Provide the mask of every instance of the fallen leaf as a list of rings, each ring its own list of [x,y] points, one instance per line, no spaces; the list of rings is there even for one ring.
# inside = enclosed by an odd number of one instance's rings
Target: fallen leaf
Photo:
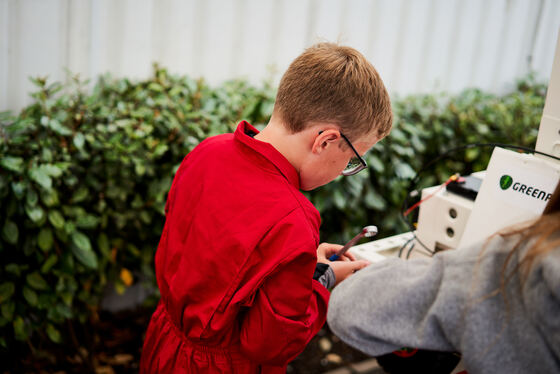
[[[324,337],[319,340],[318,344],[320,348],[323,352],[327,352],[331,350],[332,348],[332,344],[330,340],[328,338]]]
[[[127,269],[126,268],[122,268],[120,274],[120,278],[124,284],[128,287],[130,287],[133,283],[133,276],[131,272]]]
[[[335,364],[339,364],[342,363],[342,358],[338,354],[332,353],[330,353],[325,356],[326,360],[330,362]]]
[[[95,373],[98,374],[115,374],[115,373],[114,369],[110,366],[99,366],[95,368]]]
[[[124,365],[135,359],[134,358],[133,355],[129,354],[117,354],[113,357],[112,364],[115,365]]]

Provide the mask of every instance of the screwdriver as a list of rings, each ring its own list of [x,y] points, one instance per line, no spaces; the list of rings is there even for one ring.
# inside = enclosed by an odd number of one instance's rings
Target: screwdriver
[[[335,254],[329,257],[329,261],[335,261],[341,257],[346,251],[358,242],[361,238],[366,237],[372,237],[376,235],[378,231],[377,226],[371,225],[363,228],[360,233],[359,233],[353,238],[349,241]]]

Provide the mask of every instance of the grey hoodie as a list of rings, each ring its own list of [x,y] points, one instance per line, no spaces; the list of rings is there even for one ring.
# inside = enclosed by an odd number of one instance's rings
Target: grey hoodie
[[[372,356],[377,356],[405,347],[462,352],[464,365],[469,374],[484,373],[560,373],[560,247],[535,262],[523,287],[517,271],[508,284],[505,302],[502,294],[491,295],[500,285],[501,270],[506,257],[520,237],[516,236],[505,239],[497,235],[489,243],[438,253],[432,258],[404,260],[394,258],[366,267],[337,286],[331,294],[327,319],[329,326],[343,341]],[[529,246],[524,244],[512,259],[508,271],[512,270]]]

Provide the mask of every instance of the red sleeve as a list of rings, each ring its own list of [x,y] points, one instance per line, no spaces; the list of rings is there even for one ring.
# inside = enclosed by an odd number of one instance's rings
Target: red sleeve
[[[329,294],[328,290],[318,282],[312,279],[316,263],[316,245],[314,239],[303,241],[303,237],[311,238],[305,222],[282,223],[272,230],[262,244],[261,250],[272,251],[286,256],[266,279],[257,292],[253,302],[242,320],[240,338],[242,351],[251,359],[262,364],[284,365],[295,358],[325,323]]]

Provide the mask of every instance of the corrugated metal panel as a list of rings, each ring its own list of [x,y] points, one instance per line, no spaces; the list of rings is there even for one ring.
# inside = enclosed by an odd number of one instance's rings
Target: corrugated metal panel
[[[8,78],[9,66],[9,34],[10,36],[9,28],[10,4],[5,0],[0,3],[0,112],[4,109],[8,108],[7,99],[9,92]]]
[[[65,68],[84,77],[93,78],[105,72],[133,78],[145,77],[151,73],[153,62],[158,62],[174,73],[203,77],[213,85],[235,77],[244,77],[257,84],[270,77],[276,82],[289,63],[306,47],[318,41],[334,41],[353,46],[363,52],[377,68],[393,95],[440,91],[454,92],[473,86],[496,92],[508,89],[515,79],[535,70],[540,79],[548,79],[560,23],[560,0],[237,0],[0,0],[0,109],[19,109],[29,101],[28,92],[32,89],[28,76],[48,75],[51,80],[66,80]]]

